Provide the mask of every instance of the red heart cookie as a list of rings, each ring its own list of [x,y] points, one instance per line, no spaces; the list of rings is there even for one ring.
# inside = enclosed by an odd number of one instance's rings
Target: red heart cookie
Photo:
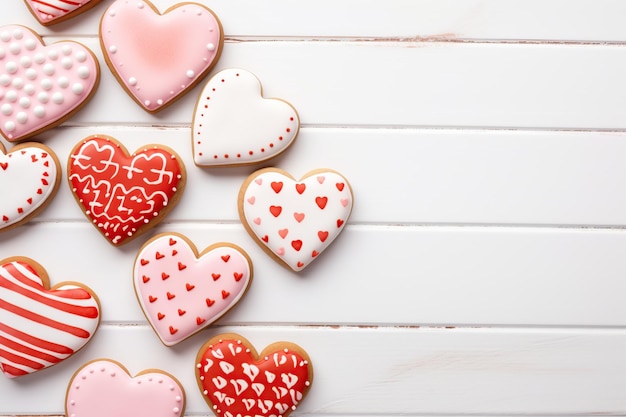
[[[76,42],[64,41],[45,46],[41,38],[34,32],[23,26],[11,25],[0,28],[0,132],[8,141],[20,141],[60,124],[70,117],[86,104],[95,92],[99,81],[99,65],[91,50]]]
[[[279,416],[286,417],[299,405],[310,389],[313,377],[313,368],[307,353],[300,347],[292,343],[280,342],[269,345],[258,355],[249,341],[237,334],[222,334],[213,338],[202,346],[196,358],[196,378],[203,397],[213,412],[219,417],[244,416]]]
[[[149,145],[139,150],[130,156],[124,146],[110,136],[89,136],[73,148],[68,161],[68,171],[70,187],[77,201],[87,216],[109,242],[117,246],[128,242],[162,220],[175,205],[183,192],[185,183],[185,171],[183,163],[174,151],[163,146]]]
[[[107,9],[102,18],[100,28],[101,45],[105,59],[110,69],[127,92],[141,107],[150,112],[156,112],[161,110],[185,93],[205,77],[218,60],[223,46],[223,34],[221,23],[211,10],[201,4],[184,2],[173,6],[160,15],[156,6],[145,0],[117,0]]]
[[[351,212],[353,202],[352,191],[346,179],[339,173],[326,169],[309,172],[301,180],[296,180],[285,172],[274,168],[267,168],[258,171],[249,176],[241,188],[238,201],[240,218],[245,228],[263,249],[280,262],[295,271],[302,270],[321,254],[342,231]]]
[[[246,253],[240,248],[232,244],[220,243],[209,246],[199,255],[194,245],[185,236],[174,233],[165,233],[156,236],[148,241],[140,250],[135,261],[134,274],[134,285],[138,300],[148,320],[165,346],[171,346],[181,341],[212,324],[236,305],[245,294],[252,280],[252,263]]]
[[[44,26],[59,23],[76,15],[84,12],[96,5],[101,0],[25,0],[26,4],[35,18]]]
[[[262,89],[259,80],[250,72],[240,69],[228,69],[215,74],[205,86],[199,96],[194,113],[192,132],[192,141],[194,152],[194,160],[197,166],[217,166],[251,164],[261,162],[276,156],[287,149],[294,142],[299,130],[299,118],[295,109],[288,103],[279,99],[267,99],[262,96]]]
[[[99,325],[100,317],[100,307],[97,297],[89,288],[74,282],[64,282],[50,288],[48,277],[44,268],[30,258],[14,257],[0,261],[0,369],[10,378],[29,374],[56,364],[69,357],[85,345],[91,338]]]
[[[0,142],[0,232],[8,230],[26,222],[39,213],[54,196],[59,186],[61,169],[56,155],[46,146],[36,143],[21,144],[14,147],[7,155]]]

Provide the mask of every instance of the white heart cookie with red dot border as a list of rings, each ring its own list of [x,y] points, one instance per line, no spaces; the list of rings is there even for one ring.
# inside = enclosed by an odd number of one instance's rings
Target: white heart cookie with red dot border
[[[299,118],[295,109],[288,103],[281,99],[263,98],[261,83],[253,73],[240,69],[227,69],[216,74],[209,80],[200,94],[194,112],[192,127],[192,139],[194,160],[197,166],[213,166],[240,165],[258,163],[276,156],[284,151],[294,142],[299,130]]]
[[[77,417],[102,417],[125,416],[148,417],[183,417],[185,406],[185,395],[183,387],[178,380],[166,372],[156,369],[146,369],[132,378],[127,370],[120,363],[107,359],[98,359],[84,365],[76,371],[68,385],[65,402],[66,416]]]
[[[64,41],[45,46],[37,34],[25,26],[9,25],[0,28],[0,133],[8,140],[12,142],[26,139],[62,123],[83,107],[93,95],[99,82],[99,65],[91,50],[78,42]]]
[[[111,4],[102,17],[100,25],[100,41],[104,56],[109,68],[129,95],[147,112],[158,112],[174,102],[204,78],[219,59],[223,46],[223,32],[220,21],[212,11],[202,4],[185,2],[174,5],[161,14],[153,4],[145,0],[117,0]]]
[[[15,146],[9,153],[5,153],[5,149],[0,142],[0,232],[5,231],[25,223],[38,214],[52,199],[56,193],[60,184],[61,170],[58,159],[51,149],[38,143],[25,143]]]
[[[227,243],[219,243],[209,246],[200,255],[191,241],[182,235],[174,233],[165,233],[153,237],[141,248],[135,261],[133,277],[137,297],[146,317],[161,340],[167,347],[178,343],[212,324],[235,306],[242,298],[252,282],[252,263],[248,256],[240,247]]]
[[[241,188],[238,201],[240,218],[244,226],[254,239],[275,259],[295,271],[301,271],[320,255],[331,244],[344,228],[352,210],[353,196],[349,183],[340,173],[331,170],[323,169],[310,172],[298,181],[284,171],[274,168],[267,168],[258,171],[249,176]]]
[[[81,284],[74,282],[62,282],[51,288],[47,274],[43,267],[31,259],[23,257],[12,257],[0,261],[0,370],[9,378],[24,376],[57,364],[68,358],[80,349],[92,338],[100,322],[100,304],[92,290]]]
[[[45,26],[56,24],[71,18],[90,9],[97,4],[100,0],[25,0],[26,4],[35,18],[39,21],[39,23]]]

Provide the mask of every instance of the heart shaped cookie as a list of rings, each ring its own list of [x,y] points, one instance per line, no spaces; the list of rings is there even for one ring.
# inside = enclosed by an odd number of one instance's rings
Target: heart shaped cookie
[[[196,248],[185,236],[174,233],[164,233],[151,238],[140,250],[135,261],[134,272],[134,285],[137,297],[146,317],[161,340],[167,346],[171,346],[207,327],[225,314],[239,302],[246,292],[252,280],[252,264],[247,254],[239,247],[226,243],[219,243],[209,246],[198,255]]]
[[[198,3],[180,3],[171,7],[161,14],[153,4],[145,0],[128,1],[118,0],[111,4],[101,19],[100,30],[100,40],[105,59],[110,69],[127,92],[142,108],[149,112],[157,112],[169,105],[194,86],[204,77],[216,63],[221,53],[223,45],[223,33],[220,21],[210,9]]]
[[[86,11],[96,5],[101,0],[25,0],[26,4],[35,18],[43,25],[46,26],[59,23]]]
[[[62,123],[84,106],[95,92],[99,81],[99,65],[91,50],[79,43],[68,41],[59,42],[46,46],[36,33],[23,26],[9,25],[0,28],[0,133],[11,142],[23,140]]]
[[[299,118],[295,109],[288,103],[280,99],[267,99],[263,97],[261,83],[252,73],[241,69],[226,69],[213,76],[204,87],[198,98],[193,117],[192,138],[194,160],[197,166],[216,166],[249,164],[261,162],[276,156],[287,149],[294,142],[299,130]]]
[[[50,148],[37,143],[26,143],[15,146],[9,153],[5,153],[4,146],[0,142],[0,233],[27,222],[41,211],[55,195],[59,185],[61,169],[57,158]]]
[[[249,176],[242,186],[239,195],[238,204],[241,221],[246,229],[262,248],[281,263],[295,271],[302,270],[321,254],[342,231],[350,215],[353,203],[352,191],[346,179],[337,172],[325,169],[316,170],[308,173],[300,180],[296,180],[286,172],[275,168],[267,168],[258,171]]]
[[[107,240],[115,246],[121,245],[130,241],[164,219],[167,213],[175,206],[183,192],[186,180],[184,166],[178,155],[172,150],[163,146],[147,145],[130,156],[125,147],[112,137],[94,134],[76,145],[70,154],[67,170],[70,187],[75,198],[87,216]]]
[[[178,380],[164,371],[153,369],[143,371],[133,378],[120,363],[107,359],[100,359],[88,363],[81,367],[74,375],[68,385],[65,402],[66,416],[77,417],[101,417],[124,416],[147,417],[179,417],[183,416],[185,405],[185,396],[183,388]]]
[[[83,347],[91,338],[99,325],[100,317],[100,304],[94,293],[87,287],[75,282],[63,282],[51,288],[47,274],[43,267],[31,259],[23,257],[12,257],[0,261],[0,368],[8,378],[23,376],[47,368],[64,360]]]
[[[258,355],[249,341],[237,334],[222,334],[211,339],[201,347],[196,358],[196,378],[203,397],[211,409],[218,417],[239,416],[278,416],[287,417],[300,403],[307,394],[311,386],[313,378],[313,367],[307,354],[300,346],[287,342],[279,342],[269,345]]]

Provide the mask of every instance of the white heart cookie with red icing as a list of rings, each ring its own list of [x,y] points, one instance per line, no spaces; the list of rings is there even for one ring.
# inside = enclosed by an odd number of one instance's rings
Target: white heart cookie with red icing
[[[218,243],[208,247],[198,254],[194,245],[185,236],[175,233],[163,233],[152,238],[141,248],[135,261],[133,279],[137,297],[146,317],[161,340],[167,347],[178,343],[212,324],[236,305],[244,295],[252,282],[252,263],[248,256],[241,248],[229,243]]]
[[[29,374],[57,364],[71,356],[84,346],[93,336],[100,322],[100,307],[98,299],[90,288],[75,282],[63,282],[51,288],[47,274],[43,267],[31,259],[23,257],[12,257],[0,261],[0,368],[7,377],[12,378]]]
[[[183,417],[185,406],[185,394],[182,386],[178,380],[171,375],[161,370],[155,369],[144,370],[132,378],[126,368],[119,363],[108,359],[98,359],[84,365],[76,371],[68,385],[65,403],[66,416],[79,417],[103,417],[124,416],[147,417]]]
[[[70,41],[57,42],[46,46],[37,34],[24,26],[10,25],[0,27],[0,133],[8,140],[13,142],[26,139],[62,123],[83,107],[94,94],[99,81],[99,65],[91,50],[79,43]]]
[[[35,18],[43,25],[46,26],[59,23],[86,11],[96,5],[101,0],[25,0],[26,4]]]
[[[295,410],[309,392],[313,381],[313,367],[307,352],[299,346],[289,342],[277,342],[267,346],[259,355],[251,343],[240,335],[231,333],[216,336],[204,344],[200,349],[196,358],[196,379],[203,398],[217,417],[243,416],[286,417]]]
[[[330,170],[322,169],[309,172],[301,180],[296,180],[284,171],[274,168],[267,168],[258,171],[249,176],[240,189],[238,202],[241,221],[251,235],[269,254],[280,262],[295,271],[303,270],[326,249],[342,231],[350,215],[353,204],[353,195],[348,182],[340,173]]]
[[[261,82],[250,72],[240,69],[227,69],[218,73],[211,78],[200,93],[194,112],[192,128],[192,139],[194,160],[197,166],[217,166],[250,164],[262,162],[276,156],[287,149],[294,142],[299,130],[299,118],[295,109],[284,100],[263,98]]]
[[[25,223],[38,214],[51,201],[59,187],[61,171],[59,161],[51,149],[38,143],[24,143],[16,146],[6,154],[3,146],[0,142],[0,232],[5,231]]]
[[[171,104],[204,78],[219,59],[223,46],[223,32],[220,21],[214,13],[202,4],[185,2],[174,5],[161,14],[153,4],[146,0],[117,0],[111,4],[102,17],[100,25],[100,41],[105,59],[110,69],[127,92],[147,112],[157,112]]]

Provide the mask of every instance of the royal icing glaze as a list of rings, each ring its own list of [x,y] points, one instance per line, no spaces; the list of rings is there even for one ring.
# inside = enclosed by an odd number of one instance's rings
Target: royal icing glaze
[[[267,99],[263,97],[261,83],[252,73],[241,69],[227,69],[216,74],[207,83],[200,94],[194,112],[192,131],[193,154],[196,165],[205,166],[235,165],[257,163],[271,158],[279,154],[292,144],[299,131],[299,119],[296,110],[288,103],[279,99]]]
[[[313,370],[309,357],[299,346],[286,342],[279,342],[268,346],[259,356],[249,341],[236,334],[223,334],[215,337],[202,346],[196,358],[196,375],[199,387],[207,404],[218,417],[250,416],[287,417],[300,403],[308,392],[312,384]]]
[[[242,223],[255,240],[275,258],[294,271],[302,270],[321,254],[342,231],[350,215],[353,203],[352,191],[346,179],[338,172],[327,170],[318,170],[308,173],[300,180],[296,180],[284,171],[268,167],[252,174],[243,184],[239,196],[239,211]]]
[[[60,167],[56,155],[46,146],[34,143],[17,145],[6,155],[4,148],[0,143],[0,232],[24,223],[39,212],[55,194],[60,182]]]
[[[130,376],[127,370],[119,363],[105,359],[100,359],[86,364],[76,372],[68,385],[65,403],[66,417],[110,417],[114,416],[153,417],[179,417],[183,415],[185,406],[185,395],[181,384],[172,376],[160,370],[146,370],[134,377]]]
[[[6,376],[13,378],[29,374],[59,363],[76,352],[90,340],[97,328],[100,318],[100,307],[97,299],[90,289],[76,283],[62,283],[50,289],[47,275],[41,266],[27,258],[10,258],[0,261],[0,367]]]
[[[117,0],[107,9],[102,18],[100,28],[101,46],[108,66],[125,89],[137,103],[149,112],[159,111],[193,87],[206,75],[219,59],[223,45],[223,34],[220,22],[211,10],[200,4],[194,3],[179,3],[160,14],[154,5],[147,1],[137,0]]]
[[[136,258],[133,277],[135,290],[140,304],[148,320],[163,343],[167,346],[171,346],[207,327],[226,313],[238,303],[247,290],[252,280],[252,263],[243,250],[231,244],[221,243],[210,246],[198,255],[194,245],[183,236],[178,234],[166,233],[153,238],[144,245]]]
[[[17,141],[25,139],[61,123],[81,108],[95,92],[99,79],[99,68],[96,58],[88,48],[76,42],[64,41],[45,46],[38,35],[26,27],[14,25],[0,27],[0,132],[8,141]]]
[[[25,0],[26,5],[29,7],[32,13],[42,25],[49,25],[63,21],[85,11],[93,6],[101,0]]]
[[[133,239],[150,227],[160,222],[175,205],[183,191],[185,180],[184,165],[178,156],[169,148],[152,145],[142,148],[130,156],[124,147],[112,137],[104,136],[91,136],[79,143],[72,151],[68,161],[68,171],[70,187],[77,201],[87,216],[108,241],[114,245],[121,245]]]

